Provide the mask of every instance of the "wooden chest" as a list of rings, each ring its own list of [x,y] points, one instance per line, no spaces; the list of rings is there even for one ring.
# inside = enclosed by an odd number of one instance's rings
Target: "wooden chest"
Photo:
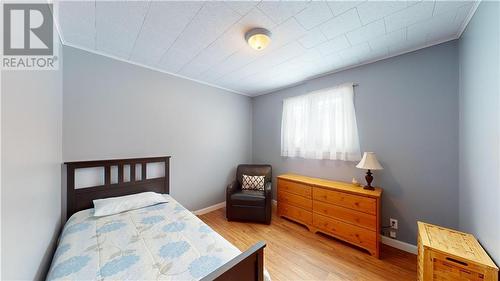
[[[321,232],[358,246],[367,250],[374,256],[379,257],[380,209],[380,199],[382,191],[379,187],[375,191],[365,190],[348,183],[338,182],[301,176],[299,175],[287,174],[278,176],[278,215],[295,221],[305,225],[311,232]]]
[[[419,281],[498,281],[498,268],[493,262],[480,245],[473,235],[422,222],[418,222],[418,263],[417,267]]]

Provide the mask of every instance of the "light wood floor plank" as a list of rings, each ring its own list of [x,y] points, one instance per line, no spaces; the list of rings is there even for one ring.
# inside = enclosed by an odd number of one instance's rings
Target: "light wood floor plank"
[[[234,245],[243,251],[258,241],[263,240],[267,243],[265,250],[265,266],[269,272],[273,281],[284,280],[326,280],[359,281],[397,281],[416,280],[416,256],[382,244],[381,257],[380,261],[362,250],[325,235],[311,233],[303,226],[279,217],[274,212],[271,226],[245,222],[228,222],[225,217],[225,209],[220,209],[210,213],[199,216],[202,220]]]

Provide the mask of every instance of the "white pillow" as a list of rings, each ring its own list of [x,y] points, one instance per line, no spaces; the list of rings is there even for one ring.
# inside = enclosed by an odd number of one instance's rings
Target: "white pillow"
[[[94,216],[98,217],[111,215],[116,214],[127,211],[141,208],[161,203],[166,203],[167,201],[165,197],[158,193],[152,192],[145,192],[141,193],[117,197],[112,197],[110,198],[93,200],[94,208]]]
[[[244,190],[255,190],[264,191],[265,187],[265,176],[253,176],[245,175],[244,173],[242,180],[242,187],[240,187]]]

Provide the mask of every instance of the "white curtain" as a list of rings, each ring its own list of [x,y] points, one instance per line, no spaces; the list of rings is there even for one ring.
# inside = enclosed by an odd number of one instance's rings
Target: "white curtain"
[[[299,157],[313,159],[329,159],[334,160],[357,161],[361,159],[359,141],[353,97],[354,97],[353,84],[349,83],[335,87],[317,91],[304,95],[286,99],[283,102],[282,126],[281,131],[281,156],[290,157]]]

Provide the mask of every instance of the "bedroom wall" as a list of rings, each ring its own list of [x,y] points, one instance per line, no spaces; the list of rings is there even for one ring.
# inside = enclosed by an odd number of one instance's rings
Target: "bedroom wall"
[[[459,220],[461,229],[474,234],[498,264],[500,260],[500,149],[500,54],[500,3],[483,1],[479,6],[476,12],[459,41],[460,109],[459,129],[460,185],[460,213]]]
[[[356,163],[339,161],[284,158],[280,157],[280,139],[282,104],[284,98],[303,94],[309,91],[332,86],[346,82],[352,82],[360,84],[355,89],[355,103],[361,150],[376,152],[384,170],[375,172],[375,184],[380,185],[384,190],[382,205],[383,225],[389,225],[389,217],[399,219],[398,240],[416,245],[417,219],[450,227],[458,227],[458,83],[457,41],[446,43],[407,54],[315,79],[301,85],[254,98],[253,117],[253,158],[255,163],[268,163],[273,165],[273,175],[291,172],[311,176],[346,181],[351,181],[353,175],[360,182],[364,182],[364,171],[355,168]]]
[[[166,155],[171,155],[171,194],[188,209],[195,210],[225,201],[225,187],[234,177],[235,167],[240,163],[251,162],[252,158],[252,104],[250,98],[117,60],[65,46],[64,51],[64,92],[63,155],[64,161]]]
[[[40,280],[44,279],[51,261],[61,222],[61,170],[62,148],[62,66],[60,63],[58,71],[29,71],[23,70],[9,71],[1,70],[1,186],[1,280]]]

